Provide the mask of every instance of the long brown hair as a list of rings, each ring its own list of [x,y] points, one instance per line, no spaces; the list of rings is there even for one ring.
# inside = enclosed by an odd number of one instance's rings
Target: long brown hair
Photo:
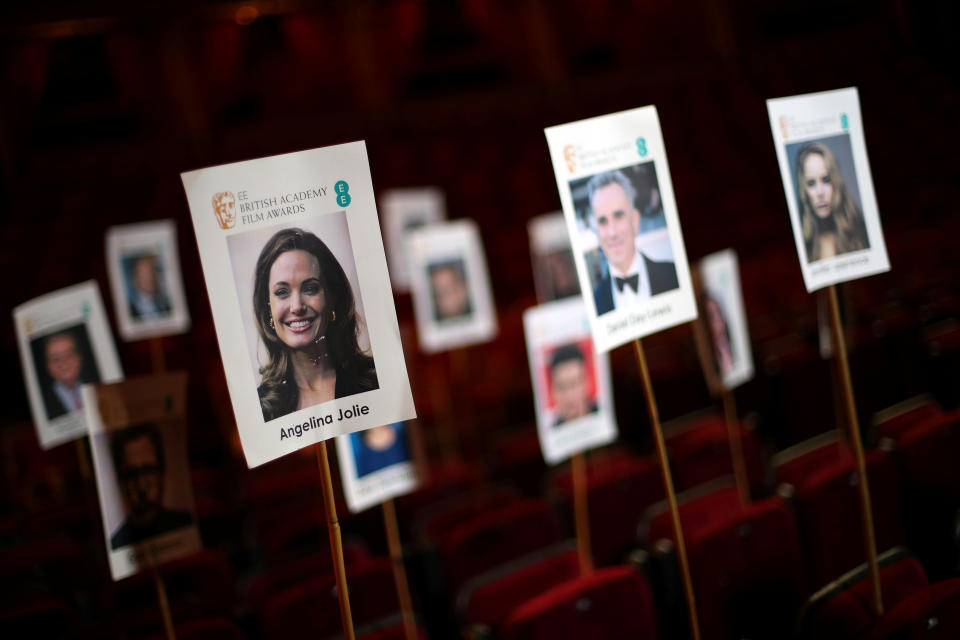
[[[813,262],[821,259],[820,233],[836,227],[836,254],[869,248],[863,215],[847,188],[835,157],[831,150],[821,142],[811,142],[801,147],[796,160],[796,182],[799,191],[798,196],[801,225],[808,262]],[[822,221],[816,216],[809,198],[805,182],[805,162],[811,154],[819,154],[824,160],[833,190],[830,218]]]
[[[344,382],[351,387],[366,390],[377,388],[377,381],[372,358],[361,350],[358,342],[359,320],[351,286],[342,267],[325,243],[312,233],[298,228],[288,228],[276,232],[263,248],[256,264],[253,297],[255,321],[258,333],[268,352],[268,362],[259,369],[262,378],[259,393],[264,417],[282,415],[296,409],[297,392],[292,377],[292,364],[288,347],[280,340],[271,324],[271,315],[269,299],[269,274],[273,264],[280,255],[288,251],[302,250],[317,258],[327,306],[323,313],[332,312],[325,333],[327,349],[338,376],[338,385]],[[347,379],[341,382],[340,376]]]

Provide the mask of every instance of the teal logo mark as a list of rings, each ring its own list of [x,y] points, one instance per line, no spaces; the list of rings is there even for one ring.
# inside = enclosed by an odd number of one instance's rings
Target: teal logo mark
[[[81,308],[82,314],[85,318],[89,316],[90,312],[90,306],[88,302],[83,302]]]
[[[347,182],[343,180],[339,180],[334,186],[334,189],[337,195],[336,198],[338,204],[342,207],[347,207],[351,201],[351,197],[349,194],[349,186]]]
[[[641,137],[636,140],[636,144],[638,152],[641,158],[647,156],[648,151],[645,138]]]
[[[845,113],[841,113],[840,115],[840,119],[841,125],[844,130],[847,130],[849,127],[849,119],[847,114]]]

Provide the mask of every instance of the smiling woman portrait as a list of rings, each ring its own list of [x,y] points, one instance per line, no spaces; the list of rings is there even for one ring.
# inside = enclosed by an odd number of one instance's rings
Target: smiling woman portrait
[[[279,230],[265,244],[256,263],[253,297],[253,305],[257,332],[267,351],[267,363],[260,367],[261,382],[258,391],[264,420],[269,421],[297,410],[378,388],[378,382],[373,357],[361,350],[358,340],[360,319],[356,309],[354,295],[344,270],[326,244],[314,234],[297,228]]]
[[[820,142],[810,142],[802,147],[798,153],[795,165],[800,214],[800,220],[808,262],[813,262],[845,253],[869,248],[865,223],[862,212],[847,187],[835,156],[828,146]]]

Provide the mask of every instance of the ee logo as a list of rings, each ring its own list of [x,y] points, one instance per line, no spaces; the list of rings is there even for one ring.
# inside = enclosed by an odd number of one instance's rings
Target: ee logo
[[[648,151],[645,138],[641,137],[636,140],[636,144],[638,152],[641,158],[647,156]]]
[[[849,127],[849,119],[847,113],[840,113],[840,120],[841,126],[843,130],[847,130]]]
[[[334,186],[334,190],[336,194],[336,202],[342,207],[347,207],[351,201],[351,197],[349,194],[349,186],[347,182],[343,180],[339,180]]]

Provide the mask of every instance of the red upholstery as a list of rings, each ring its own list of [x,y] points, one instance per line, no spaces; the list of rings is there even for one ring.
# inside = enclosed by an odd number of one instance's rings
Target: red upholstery
[[[560,541],[562,537],[561,529],[551,506],[543,500],[520,500],[500,509],[483,514],[458,526],[450,531],[441,546],[441,553],[446,569],[450,587],[454,590],[470,578],[499,565]]]
[[[934,400],[930,399],[880,422],[876,426],[877,437],[898,440],[908,431],[919,423],[924,422],[943,412],[939,404]]]
[[[641,458],[616,456],[607,458],[600,462],[591,461],[588,471],[588,507],[593,557],[598,565],[617,563],[636,543],[638,526],[646,509],[652,504],[664,498],[664,490],[657,462],[651,457]],[[555,483],[568,501],[572,501],[572,476],[567,473],[557,477]]]
[[[800,549],[793,512],[784,500],[774,497],[750,505],[723,518],[707,521],[700,527],[685,531],[701,629],[704,639],[732,637],[785,637],[791,629],[796,610],[802,577]]]
[[[865,561],[861,520],[859,491],[853,457],[838,443],[830,443],[782,465],[777,470],[777,480],[794,486],[794,499],[801,536],[806,554],[810,586],[817,587],[826,584],[850,569]],[[895,462],[889,454],[876,450],[865,454],[877,548],[886,549],[902,544],[905,540],[902,516],[900,484]]]
[[[711,522],[724,519],[740,510],[741,506],[740,496],[735,486],[727,485],[721,488],[682,501],[678,507],[681,523],[685,531],[698,530]],[[674,540],[671,516],[664,501],[648,511],[647,515],[651,517],[645,540],[647,546],[652,546],[660,539]],[[677,497],[682,500],[682,496]]]
[[[262,613],[261,627],[265,638],[313,637],[325,637],[341,631],[335,576],[332,573],[303,581],[268,598]],[[399,611],[399,607],[390,558],[376,558],[366,562],[348,572],[347,577],[353,621],[356,627],[371,624]]]
[[[841,640],[862,636],[877,622],[872,607],[872,585],[864,564],[852,573],[856,578],[845,576],[828,587],[824,593],[814,595],[809,604],[801,625],[801,638],[812,640]],[[928,582],[922,566],[916,558],[905,554],[882,568],[880,574],[884,610],[888,610],[927,587]]]
[[[332,573],[332,557],[329,549],[320,552],[291,560],[262,572],[252,580],[247,591],[247,601],[251,609],[258,611],[262,610],[270,596],[310,578]],[[363,547],[348,542],[343,544],[345,564],[349,569],[370,560],[370,556]]]
[[[531,561],[523,558],[504,567],[502,571],[479,576],[462,592],[457,604],[458,612],[465,623],[493,626],[502,621],[518,604],[526,601],[560,583],[576,578],[579,574],[577,550],[566,547],[561,551]]]
[[[432,541],[438,541],[459,524],[491,510],[504,506],[520,498],[512,489],[494,488],[469,492],[449,498],[429,507],[422,509],[414,526],[415,537]]]
[[[70,604],[62,600],[47,598],[37,598],[21,605],[9,606],[6,602],[0,612],[0,628],[5,638],[63,638],[82,637],[76,627],[80,617]]]
[[[712,414],[685,428],[665,434],[676,491],[682,491],[733,473],[731,452],[727,426],[723,416]],[[764,466],[754,432],[740,423],[739,430],[750,487],[755,491],[762,489]]]
[[[247,637],[242,630],[234,623],[227,619],[216,617],[202,617],[175,626],[175,637],[179,640],[243,640]],[[167,640],[166,632],[161,632],[149,637],[149,640]]]
[[[562,583],[517,607],[503,623],[497,636],[503,640],[553,640],[557,638],[588,638],[595,640],[630,638],[645,639],[658,637],[652,594],[644,577],[631,567],[612,567],[596,571],[592,575]]]
[[[955,518],[960,508],[960,465],[956,454],[960,451],[960,409],[928,418],[904,433],[898,442],[894,453],[899,465],[904,491],[905,518],[909,543],[924,563],[932,579],[948,577],[960,558],[955,537]]]
[[[956,578],[931,585],[895,606],[885,614],[866,638],[870,640],[910,640],[914,639],[933,640],[954,640],[960,637],[960,578]]]
[[[235,597],[236,585],[236,576],[233,568],[222,553],[204,549],[161,566],[160,570],[171,607],[179,606],[190,612],[198,612],[204,615],[230,615]],[[156,590],[151,571],[144,571],[115,584],[113,590],[114,606],[118,612],[134,613],[139,609],[156,610]]]
[[[406,640],[404,625],[400,622],[357,636],[357,640]],[[428,637],[423,629],[417,626],[417,637],[421,640],[427,640]]]

